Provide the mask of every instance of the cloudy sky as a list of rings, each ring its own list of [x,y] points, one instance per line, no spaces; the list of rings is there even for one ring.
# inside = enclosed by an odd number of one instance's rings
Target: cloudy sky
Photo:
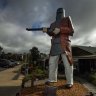
[[[27,52],[34,46],[38,47],[41,52],[49,52],[50,46],[50,39],[51,39],[48,35],[41,32],[33,32],[29,31],[29,32],[25,30],[27,26],[28,27],[40,27],[44,26],[49,27],[50,25],[55,19],[56,12],[57,8],[62,7],[66,10],[66,16],[68,16],[70,15],[72,19],[75,31],[73,37],[71,37],[72,43],[72,45],[78,45],[95,46],[96,48],[96,0],[0,0],[0,46],[2,46],[6,52]]]

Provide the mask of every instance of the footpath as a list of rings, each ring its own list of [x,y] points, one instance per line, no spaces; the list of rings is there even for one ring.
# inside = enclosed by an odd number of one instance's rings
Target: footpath
[[[96,96],[96,86],[95,86],[87,81],[87,80],[77,77],[76,78],[82,85],[83,83],[83,86],[89,90],[89,92],[95,93],[94,94],[94,96]]]
[[[21,84],[23,76],[19,74],[17,73],[19,72],[15,72],[20,68],[20,64],[19,66],[15,66],[14,68],[9,68],[0,72],[0,96],[16,96],[16,93],[20,91],[21,87]]]

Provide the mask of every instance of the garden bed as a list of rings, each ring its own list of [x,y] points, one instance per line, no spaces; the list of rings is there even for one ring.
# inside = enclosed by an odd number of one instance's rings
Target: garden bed
[[[65,85],[66,81],[62,79],[59,79],[58,82],[53,84],[53,86],[56,86],[57,88],[57,96],[85,96],[86,93],[88,93],[88,91],[83,85],[76,81],[74,82],[74,86],[70,89],[66,89],[64,85]],[[44,83],[42,84],[38,84],[33,87],[35,88],[29,87],[23,88],[20,93],[21,93],[21,96],[43,96],[43,93],[45,88],[45,84]]]

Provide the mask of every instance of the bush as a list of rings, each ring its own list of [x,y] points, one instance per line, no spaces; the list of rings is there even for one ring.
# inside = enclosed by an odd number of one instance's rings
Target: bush
[[[25,82],[32,79],[33,78],[32,74],[28,74],[30,75],[26,75],[23,79],[24,83]]]
[[[95,74],[90,74],[89,76],[89,80],[92,81],[96,80],[96,78]]]
[[[93,83],[96,87],[96,79],[92,81],[92,85]]]
[[[36,69],[35,72],[38,74],[44,74],[44,71],[40,69]]]
[[[92,73],[94,74],[89,74],[88,78],[87,76],[89,82],[94,83],[92,84],[96,85],[96,73]]]
[[[47,75],[46,71],[38,68],[36,68],[35,72],[35,76],[39,79],[45,79],[43,78],[47,77]]]

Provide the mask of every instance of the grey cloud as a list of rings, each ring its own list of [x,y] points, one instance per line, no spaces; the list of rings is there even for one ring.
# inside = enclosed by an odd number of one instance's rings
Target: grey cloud
[[[32,27],[32,23],[33,24],[36,22],[42,22],[42,26],[46,26],[49,27],[50,23],[52,23],[55,19],[56,15],[56,11],[58,7],[63,7],[66,11],[66,16],[71,16],[75,30],[74,35],[72,39],[72,44],[86,45],[90,44],[88,45],[96,46],[96,45],[94,42],[95,38],[96,38],[95,36],[94,39],[90,38],[89,37],[94,35],[95,33],[96,32],[92,33],[95,29],[96,21],[95,16],[96,18],[96,11],[95,13],[96,7],[96,0],[7,0],[7,4],[5,8],[4,9],[0,9],[0,44],[4,46],[5,46],[6,50],[14,50],[19,51],[23,50],[24,51],[29,49],[33,47],[31,46],[35,46],[39,47],[40,50],[43,51],[46,49],[48,51],[50,48],[50,37],[49,37],[41,32],[29,32],[25,31],[26,27]]]
[[[31,46],[36,46],[41,48],[39,49],[44,49],[42,48],[50,46],[50,42],[47,41],[49,41],[47,35],[43,36],[45,35],[41,35],[35,36],[36,35],[31,32],[28,32],[24,30],[25,29],[21,27],[13,24],[8,23],[4,24],[6,23],[2,24],[0,24],[0,41],[2,45],[2,47],[3,47],[8,51],[9,49],[9,52],[12,48],[12,51],[17,51],[15,52],[21,51],[25,51],[25,50],[27,51],[33,47]]]

